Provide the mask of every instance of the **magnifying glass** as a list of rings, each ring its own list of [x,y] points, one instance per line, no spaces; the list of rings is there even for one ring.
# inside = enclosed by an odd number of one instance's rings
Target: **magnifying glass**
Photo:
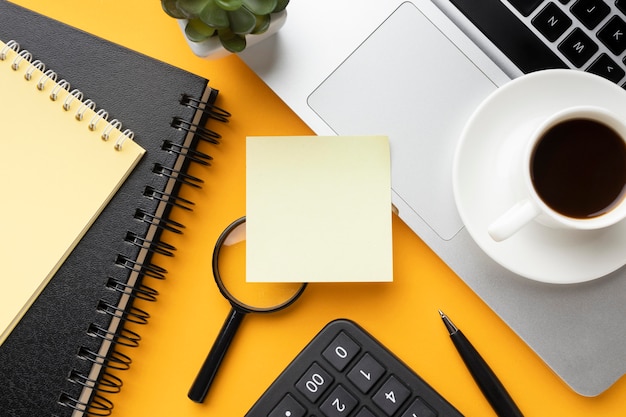
[[[218,238],[213,252],[212,265],[214,278],[220,292],[231,303],[231,309],[213,345],[188,394],[191,400],[199,403],[203,402],[216,375],[219,367],[235,335],[236,331],[247,313],[269,313],[281,310],[289,306],[298,299],[306,287],[306,283],[253,283],[245,281],[245,224],[246,220],[245,216],[236,220],[227,227]]]

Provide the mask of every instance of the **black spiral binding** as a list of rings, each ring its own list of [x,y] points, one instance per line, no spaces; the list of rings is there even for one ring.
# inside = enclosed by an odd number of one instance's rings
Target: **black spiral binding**
[[[131,364],[130,357],[113,348],[108,356],[103,356],[85,347],[81,347],[78,353],[78,358],[103,366],[103,372],[96,379],[75,370],[70,373],[67,380],[93,390],[89,401],[81,401],[64,393],[59,400],[62,405],[83,412],[88,416],[103,417],[111,414],[113,403],[105,395],[120,392],[123,380],[106,371],[109,369],[122,370],[130,369]],[[152,302],[157,300],[158,291],[142,282],[144,278],[164,280],[168,271],[153,263],[150,256],[141,262],[119,255],[114,264],[127,270],[128,274],[139,274],[138,284],[132,286],[114,278],[108,278],[107,288],[130,298],[129,307],[123,309],[104,300],[100,300],[97,311],[126,323],[147,324],[150,316],[147,312],[132,305],[134,298]],[[87,336],[111,343],[115,346],[136,347],[141,341],[140,335],[127,329],[122,324],[121,331],[113,332],[92,322],[87,331]],[[128,230],[124,238],[124,242],[146,250],[151,254],[174,256],[175,247],[159,239],[149,240]],[[166,230],[177,234],[182,233],[183,225],[169,218],[156,216],[138,208],[135,213],[135,218],[161,230]],[[192,211],[193,202],[171,194],[156,190],[148,185],[143,192],[143,198],[155,199],[172,207],[178,207]],[[188,123],[179,118],[175,117],[170,125],[174,128],[193,133],[198,139],[217,144],[220,135],[205,128]],[[204,111],[210,118],[225,122],[230,115],[225,110],[185,95],[181,97],[180,103]],[[208,165],[212,157],[194,149],[179,146],[164,140],[162,150],[184,155],[188,161]],[[179,185],[189,185],[193,187],[201,187],[203,180],[170,168],[155,165],[153,173],[175,179]]]
[[[113,404],[105,395],[119,393],[122,387],[122,380],[108,370],[128,370],[132,361],[129,356],[117,350],[118,346],[137,347],[142,339],[139,334],[126,328],[124,323],[147,324],[150,317],[149,313],[132,305],[135,299],[151,302],[157,301],[158,291],[144,283],[144,279],[165,279],[167,271],[152,262],[152,255],[174,256],[176,248],[160,239],[161,232],[166,230],[178,234],[182,233],[183,225],[167,217],[169,210],[158,216],[137,208],[134,218],[158,230],[151,239],[128,230],[122,239],[125,244],[132,245],[147,253],[143,260],[132,259],[120,254],[115,261],[115,266],[125,269],[127,274],[137,274],[137,279],[134,286],[113,277],[107,279],[106,288],[129,300],[124,308],[101,298],[95,310],[120,323],[115,332],[92,321],[85,333],[90,339],[98,341],[97,346],[108,342],[112,347],[107,355],[102,355],[86,346],[81,346],[77,353],[77,358],[102,367],[95,377],[73,369],[66,378],[70,383],[78,385],[92,392],[87,399],[76,398],[63,391],[58,399],[60,405],[91,417],[105,417],[111,415]],[[50,95],[51,100],[57,100],[60,90],[65,89],[70,93],[62,105],[65,110],[70,110],[74,101],[81,102],[74,116],[81,121],[86,110],[91,109],[96,113],[89,122],[89,129],[94,130],[99,123],[107,123],[102,136],[102,140],[108,140],[113,129],[118,129],[123,133],[116,139],[115,148],[120,149],[124,141],[133,138],[133,132],[127,129],[122,131],[120,122],[114,119],[109,121],[107,112],[101,109],[97,111],[95,103],[88,99],[84,100],[81,92],[75,89],[71,90],[68,82],[64,80],[57,81],[57,73],[46,68],[40,60],[32,60],[32,55],[27,50],[21,50],[17,42],[10,40],[0,52],[0,61],[5,59],[10,48],[18,54],[11,65],[16,71],[24,61],[29,65],[24,77],[30,81],[36,68],[44,74],[36,82],[41,91],[48,82],[56,83]],[[181,95],[180,104],[204,113],[203,121],[213,119],[222,122],[228,122],[230,113],[212,104],[214,98],[204,101],[188,95]],[[170,124],[172,128],[194,135],[194,145],[199,140],[215,144],[219,143],[220,135],[211,130],[175,116]],[[145,199],[156,200],[169,208],[176,207],[191,211],[194,203],[176,195],[157,190],[150,186],[146,186],[142,195]],[[165,151],[184,157],[187,162],[210,165],[211,156],[197,150],[194,146],[186,147],[164,140],[161,148]],[[164,176],[176,182],[176,189],[183,185],[200,188],[204,181],[182,171],[155,164],[152,171],[156,175]]]
[[[126,269],[128,274],[139,274],[136,284],[132,286],[115,278],[109,277],[105,287],[130,300],[124,309],[103,299],[98,303],[97,312],[107,315],[112,320],[119,320],[121,324],[116,332],[92,322],[85,334],[91,338],[98,340],[98,344],[109,343],[112,347],[107,355],[103,355],[85,346],[81,346],[77,353],[78,358],[103,368],[97,376],[87,375],[75,369],[67,376],[68,381],[92,391],[87,400],[80,399],[63,392],[58,399],[59,404],[88,416],[99,417],[110,416],[114,404],[105,395],[118,393],[122,386],[122,380],[107,370],[129,370],[132,361],[130,357],[116,349],[117,346],[137,347],[141,339],[139,334],[126,328],[124,323],[147,324],[150,316],[147,312],[132,305],[135,299],[152,302],[157,300],[158,291],[143,282],[144,278],[165,279],[167,270],[151,262],[152,255],[174,256],[175,247],[159,239],[160,232],[152,239],[148,239],[128,230],[122,240],[149,253],[142,261],[130,259],[120,254],[115,261],[116,266]],[[27,61],[30,66],[26,73],[26,79],[30,78],[36,68],[45,74],[38,80],[37,88],[42,89],[47,82],[57,83],[51,94],[51,99],[55,100],[62,88],[70,92],[62,107],[69,110],[74,100],[83,102],[76,112],[76,118],[81,120],[86,109],[96,110],[92,100],[84,100],[79,90],[70,90],[70,84],[64,80],[56,81],[56,73],[45,69],[44,64],[37,60],[32,62],[32,56],[12,40],[0,53],[0,59],[6,59],[7,47],[19,53],[13,64],[16,70],[22,61]],[[201,111],[209,119],[226,122],[231,114],[209,102],[183,94],[180,99],[180,104]],[[170,127],[193,134],[196,139],[215,144],[219,143],[220,135],[209,129],[186,121],[178,117],[173,117]],[[136,219],[156,228],[182,234],[183,225],[164,216],[156,216],[138,208],[135,214]],[[192,147],[185,147],[163,140],[162,150],[184,156],[187,161],[209,166],[212,157]],[[146,186],[143,198],[158,200],[170,207],[179,207],[186,210],[192,210],[193,202]],[[178,184],[200,188],[203,181],[184,172],[156,164],[153,173],[173,179]],[[121,129],[121,123],[116,120],[107,121],[108,113],[99,109],[88,125],[92,130],[101,121],[109,124],[102,135],[105,141],[113,128]],[[114,145],[119,148],[125,140],[134,136],[131,131],[125,130]]]
[[[132,359],[114,348],[118,346],[135,347],[139,345],[141,338],[138,334],[125,328],[122,323],[121,331],[113,332],[92,322],[86,334],[101,341],[112,343],[114,347],[107,356],[102,356],[84,346],[78,351],[78,357],[94,364],[102,365],[103,370],[97,379],[74,370],[69,374],[68,380],[92,390],[89,401],[81,401],[64,393],[59,400],[62,405],[83,412],[88,416],[103,417],[111,414],[113,404],[105,395],[120,392],[122,385],[122,380],[108,372],[107,369],[123,370],[130,369]],[[159,239],[149,240],[128,230],[124,238],[124,242],[149,251],[149,256],[142,261],[130,259],[120,254],[114,264],[127,270],[128,274],[139,274],[138,284],[131,286],[115,278],[109,278],[105,287],[131,299],[128,306],[124,309],[101,299],[96,310],[124,323],[147,324],[150,316],[147,312],[132,305],[134,298],[152,302],[157,300],[158,291],[143,283],[144,278],[148,278],[161,280],[166,278],[167,270],[151,262],[152,254],[174,256],[175,247]],[[182,233],[183,225],[171,219],[154,215],[138,208],[135,213],[135,218],[161,230],[166,230],[177,234]],[[230,117],[230,113],[211,104],[183,94],[180,101],[181,104],[204,112],[209,118],[224,122]],[[193,202],[171,194],[156,190],[148,185],[144,190],[143,198],[159,200],[171,207],[179,207],[186,210],[192,210]],[[197,139],[217,144],[220,135],[208,129],[186,122],[176,116],[170,125],[174,128],[193,133]],[[162,145],[162,150],[184,155],[187,161],[208,165],[211,157],[192,148],[179,146],[165,140]],[[161,166],[154,166],[153,173],[175,179],[178,185],[200,187],[203,181],[184,172]]]
[[[106,123],[102,136],[102,140],[109,140],[114,129],[118,129],[121,133],[114,142],[114,149],[121,149],[125,141],[134,137],[133,132],[127,129],[123,131],[121,123],[116,120],[109,121],[107,112],[101,109],[96,112],[96,104],[90,99],[83,100],[83,93],[76,89],[71,89],[70,83],[65,80],[57,80],[57,73],[50,69],[46,69],[45,64],[39,60],[33,60],[33,56],[29,51],[22,49],[16,41],[10,40],[0,51],[0,60],[6,60],[11,49],[17,54],[12,60],[11,67],[15,72],[23,65],[28,65],[23,76],[28,81],[36,81],[35,87],[41,91],[51,82],[54,86],[50,94],[51,101],[58,101],[61,90],[65,90],[69,93],[61,106],[66,112],[75,109],[75,118],[81,122],[88,108],[96,113],[88,123],[89,130],[96,130],[98,123]],[[110,415],[113,403],[102,395],[119,392],[123,382],[117,377],[105,370],[97,381],[74,370],[67,377],[70,382],[95,391],[88,403],[78,400],[64,393],[59,398],[59,403],[74,410],[85,411],[87,416],[105,416]],[[129,346],[136,346],[139,341],[139,335],[127,329],[114,333],[102,328],[98,325],[92,324],[87,331],[88,336],[102,339],[117,344]],[[130,364],[130,360],[127,356],[115,351],[108,357],[104,358],[87,349],[82,348],[77,354],[90,362],[107,364],[107,368],[118,369],[124,369]],[[103,303],[99,308],[102,313],[113,315],[126,321],[141,322],[147,318],[145,311],[131,308],[127,311],[121,312]],[[141,294],[144,299],[149,299],[155,296],[155,290],[140,286],[134,290],[137,296]],[[33,79],[36,69],[40,75],[38,79]],[[161,246],[162,249],[169,250],[169,246]],[[78,107],[73,106],[78,103]]]

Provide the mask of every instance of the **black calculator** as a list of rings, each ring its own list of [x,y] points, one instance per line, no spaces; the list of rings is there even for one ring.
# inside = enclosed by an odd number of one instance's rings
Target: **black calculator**
[[[338,319],[327,324],[283,371],[247,413],[245,417],[457,417],[463,415],[397,357],[356,323],[345,319]]]

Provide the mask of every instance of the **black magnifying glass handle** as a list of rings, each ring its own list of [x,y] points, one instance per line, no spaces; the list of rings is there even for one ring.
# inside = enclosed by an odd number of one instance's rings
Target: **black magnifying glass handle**
[[[188,397],[195,402],[202,403],[206,396],[229,346],[246,313],[244,313],[232,308],[222,327],[205,361],[188,393]]]

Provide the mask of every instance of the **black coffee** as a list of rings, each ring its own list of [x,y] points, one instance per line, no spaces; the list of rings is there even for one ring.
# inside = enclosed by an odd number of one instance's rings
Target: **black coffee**
[[[572,119],[560,123],[546,132],[536,147],[531,162],[531,177],[537,193],[548,206],[565,216],[581,219],[594,217],[604,214],[620,203],[625,193],[626,183],[626,145],[614,130],[599,122],[586,119]]]

